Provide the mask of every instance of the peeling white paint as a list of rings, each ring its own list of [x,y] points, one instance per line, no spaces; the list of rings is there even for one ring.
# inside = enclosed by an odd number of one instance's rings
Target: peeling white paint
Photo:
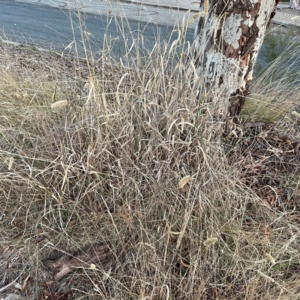
[[[261,47],[265,33],[269,17],[273,10],[275,4],[275,0],[262,0],[261,2],[260,11],[258,16],[256,20],[256,26],[261,30],[259,30],[257,42],[254,47],[255,47],[255,51],[259,51]]]
[[[244,21],[244,24],[250,27],[253,25],[254,21],[254,19],[251,19],[251,15],[247,12],[247,20]]]
[[[222,23],[217,15],[212,11],[203,28],[194,43],[194,49],[200,59],[200,63],[196,67],[197,76],[195,78],[195,85],[204,87],[205,93],[209,95],[209,100],[216,104],[220,108],[228,111],[230,97],[238,90],[243,91],[246,87],[247,83],[252,80],[253,70],[248,68],[250,64],[254,65],[257,59],[258,52],[262,44],[269,18],[275,4],[275,0],[250,0],[251,4],[260,3],[260,9],[256,19],[251,19],[251,15],[247,12],[247,18],[244,20],[241,14],[229,14],[222,27]],[[257,38],[251,48],[251,62],[248,61],[250,57],[243,57],[241,53],[235,58],[225,56],[219,49],[221,48],[211,43],[216,36],[217,29],[223,29],[223,40],[235,49],[239,49],[239,41],[242,35],[241,24],[247,26],[252,27],[256,21],[256,25],[259,29]],[[227,0],[232,1],[236,2],[236,0]]]
[[[237,14],[232,14],[225,20],[223,28],[223,38],[226,43],[233,46],[236,50],[239,46],[239,45],[238,41],[241,36],[242,31],[241,28],[241,23],[243,19],[241,15]]]
[[[214,95],[214,101],[218,101],[225,98],[229,99],[230,95],[236,92],[236,90],[241,88],[245,88],[245,80],[243,79],[246,74],[247,70],[243,70],[238,67],[236,59],[228,58],[220,52],[216,53],[212,51],[206,54],[207,61],[206,66],[214,66],[214,68],[209,67],[201,70],[202,75],[205,81],[211,81],[210,93]],[[223,77],[224,84],[219,85],[219,78]],[[242,71],[243,75],[239,76],[239,71]],[[228,106],[229,102],[226,102],[226,109]]]
[[[275,4],[275,0],[271,0],[267,1],[268,0],[262,0],[261,2],[260,11],[258,16],[256,20],[256,23],[257,27],[266,26],[266,20],[269,15],[270,17],[270,15],[273,10]]]

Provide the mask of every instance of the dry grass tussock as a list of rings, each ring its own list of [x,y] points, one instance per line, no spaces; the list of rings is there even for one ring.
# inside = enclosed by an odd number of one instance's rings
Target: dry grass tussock
[[[184,64],[178,63],[173,72],[166,72],[168,61],[176,52],[174,48],[168,57],[157,56],[142,70],[98,62],[93,65],[79,59],[62,57],[49,53],[1,44],[0,91],[1,110],[0,123],[0,257],[1,287],[15,280],[23,287],[18,292],[27,299],[33,298],[72,299],[273,299],[300,299],[299,276],[299,223],[289,219],[290,211],[279,211],[268,206],[249,188],[244,185],[240,168],[228,162],[228,146],[221,135],[225,120],[216,120],[199,100],[189,86]],[[74,252],[98,247],[106,244],[110,255],[97,261],[97,251],[93,251],[94,259],[75,264],[75,270],[56,282],[52,282],[53,275],[42,262],[53,257],[53,249],[74,256]]]

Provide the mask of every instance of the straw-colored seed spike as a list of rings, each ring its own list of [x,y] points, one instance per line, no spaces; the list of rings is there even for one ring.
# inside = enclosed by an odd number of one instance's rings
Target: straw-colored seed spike
[[[290,19],[290,20],[294,20],[299,18],[299,16],[295,16]]]
[[[54,109],[64,107],[68,105],[68,101],[66,100],[61,100],[56,102],[52,104],[51,105],[51,109]]]
[[[8,165],[8,170],[11,170],[14,162],[14,158],[12,157],[10,157]]]
[[[292,115],[299,119],[300,119],[300,114],[298,112],[294,111],[290,113],[292,114]]]
[[[210,237],[212,238],[209,238],[202,244],[207,248],[217,243],[218,242],[218,238],[214,237]]]
[[[203,12],[199,12],[199,13],[194,14],[192,18],[189,22],[189,26],[190,25],[198,18],[205,15],[207,13]]]
[[[191,176],[188,175],[188,176],[183,177],[179,182],[178,186],[179,188],[180,189],[181,189],[186,185],[189,180],[190,180]]]
[[[263,273],[259,270],[257,270],[258,275],[259,274],[266,279],[271,282],[275,282],[275,280],[271,277]]]
[[[192,18],[189,22],[189,25],[191,25],[194,21],[200,17],[201,17],[207,14],[209,10],[209,0],[204,0],[204,11],[194,14]]]
[[[274,258],[268,253],[267,252],[266,256],[269,261],[273,264],[276,264],[276,262]]]
[[[209,0],[204,0],[204,12],[207,13],[208,13],[209,7]]]

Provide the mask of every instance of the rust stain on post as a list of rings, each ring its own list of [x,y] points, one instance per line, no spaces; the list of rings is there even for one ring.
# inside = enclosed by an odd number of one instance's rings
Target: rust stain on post
[[[216,103],[222,110],[226,110],[229,115],[234,116],[238,115],[242,108],[248,93],[249,85],[252,79],[253,68],[257,58],[258,52],[261,46],[269,20],[272,16],[278,0],[256,0],[210,0],[210,8],[207,14],[199,19],[194,46],[195,55],[194,60],[198,75],[195,85],[199,87],[201,81],[203,80],[204,91],[208,96],[209,101]]]

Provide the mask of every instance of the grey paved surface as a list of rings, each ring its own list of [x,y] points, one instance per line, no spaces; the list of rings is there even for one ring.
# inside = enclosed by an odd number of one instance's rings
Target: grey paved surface
[[[127,19],[153,23],[158,24],[172,26],[176,25],[184,20],[185,20],[186,25],[192,17],[196,10],[189,12],[185,9],[178,10],[178,8],[158,5],[149,1],[148,0],[145,6],[142,2],[127,0],[116,1],[112,0],[68,0],[70,1],[62,0],[16,0],[20,2],[42,5],[46,5],[58,8],[65,9],[70,8],[76,10],[78,9],[83,12],[101,15],[108,15],[125,18]],[[189,25],[189,28],[195,28],[196,22]],[[161,0],[164,1],[177,1],[175,0]]]
[[[175,10],[177,9],[186,10],[191,10],[191,12],[197,12],[199,9],[200,0],[120,0],[120,2],[135,3],[141,5],[157,7],[169,7]],[[300,10],[289,9],[289,4],[281,2],[277,6],[278,8],[275,16],[273,21],[280,24],[285,25],[293,25],[300,26]]]
[[[278,7],[276,14],[274,18],[274,22],[284,25],[290,25],[299,26],[300,28],[300,11],[298,10],[294,10],[289,8],[289,5],[285,4],[280,4]]]
[[[0,38],[22,44],[33,44],[41,48],[55,50],[61,52],[65,49],[65,53],[71,52],[73,54],[75,42],[80,56],[84,56],[83,42],[81,32],[83,23],[79,21],[77,12],[70,13],[69,10],[46,5],[36,5],[26,1],[0,0]],[[104,36],[106,36],[112,52],[115,58],[124,57],[127,52],[126,48],[135,45],[130,52],[134,58],[135,50],[139,50],[140,56],[147,57],[149,52],[157,42],[170,44],[178,38],[178,31],[173,30],[174,23],[170,22],[171,25],[163,25],[159,23],[147,22],[132,19],[122,20],[114,17],[114,12],[105,11],[104,15],[87,14],[82,16],[85,25],[89,33],[89,38],[93,52],[96,58],[100,57],[104,44]],[[194,31],[192,28],[187,31],[186,39],[191,42],[193,41]],[[74,27],[74,32],[70,25],[71,19]],[[72,43],[72,48],[66,47]],[[145,21],[145,17],[141,17],[142,20]],[[118,6],[115,11],[117,13]]]
[[[146,5],[153,6],[170,8],[175,9],[198,11],[200,2],[199,0],[121,0],[119,1],[125,3],[123,2],[129,3]]]
[[[173,29],[176,24],[182,24],[182,20],[189,21],[194,13],[185,11],[183,5],[179,11],[173,4],[172,9],[159,7],[156,3],[169,3],[184,0],[121,0],[125,1],[143,1],[143,4],[133,4],[110,0],[32,0],[0,0],[0,35],[3,39],[28,44],[35,44],[40,47],[50,49],[63,49],[73,41],[76,40],[79,48],[82,48],[81,44],[80,25],[77,18],[77,9],[91,14],[82,15],[91,36],[93,50],[97,53],[102,49],[104,33],[110,39],[115,41],[113,49],[117,56],[123,56],[125,39],[131,44],[133,38],[139,41],[141,49],[151,49],[159,35],[161,41],[173,42],[179,34]],[[300,12],[289,9],[287,5],[281,5],[274,20],[280,24],[293,24],[299,26],[300,18]],[[196,22],[189,27],[186,37],[187,41],[193,42],[193,33]],[[73,8],[72,18],[76,25],[74,35],[70,27],[70,12],[67,7]]]
[[[136,20],[141,20],[153,23],[167,25],[176,24],[185,20],[189,20],[198,9],[199,5],[199,0],[68,0],[18,0],[16,1],[45,5],[62,8],[66,8],[79,9],[84,12],[102,15],[113,14],[116,16]],[[289,4],[280,3],[276,14],[273,20],[276,23],[286,25],[293,25],[300,26],[300,11],[289,9]],[[190,24],[189,27],[194,28],[196,21],[194,24]]]
[[[191,10],[191,12],[196,12],[199,10],[199,6],[200,0],[120,0],[121,2],[130,3],[135,3],[139,5],[158,7],[168,7],[174,10],[178,9],[185,10]],[[275,16],[273,20],[276,23],[288,25],[293,25],[300,26],[300,11],[290,9],[288,4],[284,3],[279,3],[277,11]]]
[[[191,12],[196,12],[199,10],[199,6],[200,0],[119,0],[122,2],[130,3],[134,3],[146,6],[146,5],[156,7],[169,7],[175,10],[177,9],[186,10],[191,10]],[[300,11],[294,10],[289,8],[289,4],[283,3],[279,3],[277,11],[275,16],[273,20],[275,23],[300,26]]]

